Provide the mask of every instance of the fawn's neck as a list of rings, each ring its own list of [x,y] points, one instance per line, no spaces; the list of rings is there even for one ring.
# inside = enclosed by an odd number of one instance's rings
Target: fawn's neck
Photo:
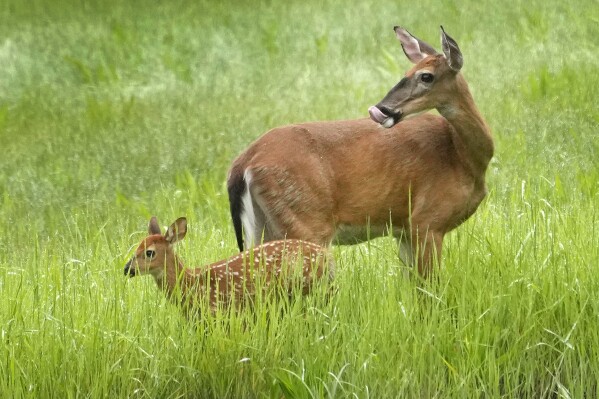
[[[189,300],[188,296],[190,288],[195,284],[201,284],[202,275],[192,275],[189,271],[185,269],[183,262],[176,256],[174,258],[173,267],[167,267],[163,273],[155,278],[158,288],[163,290],[168,298],[176,302],[181,301],[183,304]]]

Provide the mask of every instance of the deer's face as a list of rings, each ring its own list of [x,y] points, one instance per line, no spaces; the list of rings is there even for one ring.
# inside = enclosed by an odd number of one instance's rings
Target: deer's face
[[[125,266],[124,271],[125,275],[132,277],[139,275],[151,274],[157,276],[163,272],[168,258],[173,256],[172,251],[168,243],[162,235],[152,235],[143,240],[137,249],[133,257]]]
[[[455,85],[456,72],[449,67],[443,55],[437,54],[425,58],[408,71],[404,77],[390,90],[380,102],[369,110],[372,119],[388,128],[393,126],[407,116],[413,114],[440,107],[447,102],[447,94],[453,92],[451,85]]]
[[[456,42],[441,29],[441,41],[443,53],[439,53],[428,44],[415,37],[402,27],[397,26],[393,29],[401,43],[405,55],[415,66],[406,73],[405,77],[396,84],[378,104],[369,108],[369,113],[372,119],[386,128],[390,128],[407,116],[434,108],[439,110],[450,111],[448,105],[458,89],[459,82],[458,78],[463,62],[462,55]]]

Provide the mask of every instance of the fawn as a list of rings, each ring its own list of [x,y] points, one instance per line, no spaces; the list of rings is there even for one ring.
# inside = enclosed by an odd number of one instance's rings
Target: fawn
[[[214,313],[221,303],[227,308],[231,303],[240,306],[262,291],[272,288],[290,296],[295,292],[294,288],[301,288],[301,295],[308,294],[316,280],[327,277],[332,280],[334,273],[334,264],[332,258],[326,249],[310,242],[298,240],[284,240],[274,241],[261,245],[232,257],[196,269],[187,269],[173,250],[174,244],[183,239],[187,231],[187,220],[182,217],[176,220],[163,236],[156,218],[152,217],[149,224],[149,235],[139,245],[134,256],[125,266],[124,273],[130,277],[149,274],[153,276],[159,288],[163,290],[169,299],[183,306],[184,313],[197,312],[197,306],[203,299],[209,301],[210,310]]]

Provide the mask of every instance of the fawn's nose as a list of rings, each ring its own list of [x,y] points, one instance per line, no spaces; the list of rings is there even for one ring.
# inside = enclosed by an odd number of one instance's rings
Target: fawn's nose
[[[134,277],[135,275],[135,269],[131,267],[132,260],[131,262],[131,260],[127,262],[124,268],[124,274],[130,276],[130,277]]]

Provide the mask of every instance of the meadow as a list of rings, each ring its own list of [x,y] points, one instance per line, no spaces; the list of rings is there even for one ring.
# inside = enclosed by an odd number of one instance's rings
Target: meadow
[[[599,398],[599,148],[599,3],[595,0],[568,2],[549,0],[415,2],[337,1],[104,1],[2,0],[0,12],[0,397],[256,398],[517,397]],[[479,108],[493,130],[497,150],[486,175],[490,193],[473,217],[447,236],[438,281],[424,284],[406,277],[393,240],[387,236],[356,246],[332,247],[337,264],[336,293],[329,301],[319,294],[289,303],[258,303],[254,312],[220,313],[189,322],[163,296],[150,278],[127,279],[122,268],[145,233],[150,216],[156,215],[163,226],[186,215],[190,231],[177,250],[189,266],[206,264],[237,253],[225,186],[226,173],[231,160],[257,137],[272,127],[296,122],[367,117],[367,108],[380,100],[410,66],[392,32],[393,25],[401,25],[439,49],[439,24],[459,43],[464,57],[464,72]]]

